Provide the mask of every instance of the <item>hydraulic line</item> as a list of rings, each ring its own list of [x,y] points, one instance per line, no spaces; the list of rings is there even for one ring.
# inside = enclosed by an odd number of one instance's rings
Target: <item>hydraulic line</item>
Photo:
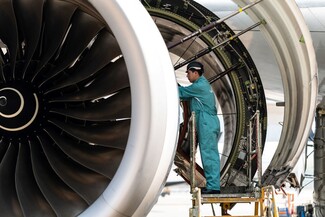
[[[262,24],[265,24],[265,21],[263,20],[257,23],[256,23],[242,31],[232,36],[231,36],[222,42],[212,47],[208,47],[200,51],[195,55],[191,57],[185,61],[180,63],[173,67],[176,70],[186,65],[190,62],[195,60],[209,53],[215,49],[237,38],[247,32],[253,29]]]
[[[218,80],[232,71],[233,71],[243,65],[240,63],[238,63],[231,66],[231,67],[220,73],[219,74],[208,79],[209,83],[211,84]]]
[[[246,10],[259,3],[264,0],[258,0],[242,8],[240,8],[236,11],[232,13],[225,17],[215,21],[205,26],[190,34],[183,38],[179,41],[175,42],[172,42],[167,46],[169,50],[180,44],[184,43],[184,42],[205,32],[210,30],[219,24],[232,17]]]

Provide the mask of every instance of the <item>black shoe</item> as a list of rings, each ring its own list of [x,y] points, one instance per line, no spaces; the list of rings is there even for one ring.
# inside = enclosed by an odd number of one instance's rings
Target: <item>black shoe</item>
[[[201,194],[220,194],[220,190],[212,190],[204,188],[201,189]]]

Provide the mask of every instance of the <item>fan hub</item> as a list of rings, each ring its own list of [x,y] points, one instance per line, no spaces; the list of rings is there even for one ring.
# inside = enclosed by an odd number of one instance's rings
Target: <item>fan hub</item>
[[[37,94],[32,91],[26,84],[21,84],[21,82],[17,82],[20,84],[10,85],[0,88],[0,126],[1,130],[9,133],[22,131],[30,126],[35,120],[37,116],[39,109],[39,100]]]

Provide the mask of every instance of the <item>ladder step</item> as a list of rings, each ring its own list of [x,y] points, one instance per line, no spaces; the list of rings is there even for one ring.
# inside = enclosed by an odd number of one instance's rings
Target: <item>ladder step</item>
[[[251,197],[230,197],[233,195],[226,195],[228,196],[223,195],[224,196],[220,197],[222,195],[210,195],[208,196],[209,197],[205,196],[201,198],[201,202],[202,204],[205,203],[244,203],[259,202],[260,200],[259,198]]]
[[[238,216],[238,215],[235,216],[231,215],[231,217],[259,217],[259,215],[242,215]],[[221,216],[201,216],[204,217],[229,217],[229,215],[223,215]]]
[[[202,197],[205,198],[212,198],[210,197],[217,198],[240,198],[245,197],[254,198],[258,197],[259,199],[260,195],[257,195],[253,193],[234,193],[228,194],[230,193],[223,193],[223,192],[220,194],[202,194]]]
[[[222,194],[237,194],[248,193],[252,193],[253,191],[254,190],[247,188],[249,187],[243,186],[222,186],[221,189]]]

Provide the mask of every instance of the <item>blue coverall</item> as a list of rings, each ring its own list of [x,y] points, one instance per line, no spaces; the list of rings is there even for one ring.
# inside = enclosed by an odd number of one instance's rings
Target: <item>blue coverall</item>
[[[209,83],[205,77],[201,76],[188,87],[179,86],[179,91],[180,99],[190,101],[190,110],[195,112],[196,118],[196,125],[201,157],[202,162],[205,175],[206,179],[206,188],[210,190],[220,190],[220,159],[218,149],[218,140],[220,132],[220,124],[217,115],[215,96],[213,92]]]

